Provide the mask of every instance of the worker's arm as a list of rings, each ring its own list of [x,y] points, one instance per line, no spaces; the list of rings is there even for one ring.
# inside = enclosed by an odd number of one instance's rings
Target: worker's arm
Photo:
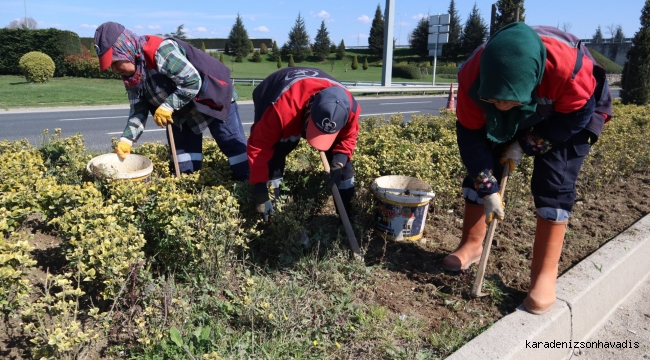
[[[176,83],[176,90],[171,94],[169,94],[165,102],[175,110],[180,109],[196,97],[201,87],[201,81],[200,74],[187,58],[183,49],[173,40],[167,39],[161,43],[155,54],[158,73],[165,75]]]

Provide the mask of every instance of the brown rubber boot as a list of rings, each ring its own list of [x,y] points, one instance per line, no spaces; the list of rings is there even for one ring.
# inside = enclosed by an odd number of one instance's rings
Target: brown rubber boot
[[[537,216],[537,226],[533,248],[533,257],[531,267],[531,280],[528,294],[523,303],[526,310],[534,314],[542,314],[550,310],[556,300],[556,293],[555,288],[557,277],[559,260],[561,253],[568,220],[562,221],[554,221],[545,219]]]
[[[462,236],[459,245],[455,251],[448,255],[443,260],[443,269],[456,272],[467,269],[474,263],[479,262],[483,248],[482,243],[486,234],[486,227],[484,209],[483,204],[477,204],[465,203],[465,208],[464,212]]]

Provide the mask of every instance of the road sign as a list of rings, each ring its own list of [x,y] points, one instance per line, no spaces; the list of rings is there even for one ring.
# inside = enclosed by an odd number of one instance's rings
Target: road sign
[[[450,14],[444,14],[442,15],[431,15],[429,21],[429,25],[431,26],[444,25],[449,25],[450,23]]]
[[[450,14],[439,15],[431,15],[429,19],[429,23],[428,48],[430,56],[434,56],[433,69],[433,85],[435,85],[435,77],[437,58],[438,56],[442,56],[442,45],[449,41],[450,19],[451,19]]]

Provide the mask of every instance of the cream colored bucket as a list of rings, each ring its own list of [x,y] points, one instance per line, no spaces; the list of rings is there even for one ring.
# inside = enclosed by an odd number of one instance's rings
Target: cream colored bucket
[[[388,175],[376,179],[371,186],[376,198],[375,207],[375,233],[391,240],[400,241],[406,240],[411,241],[417,240],[422,237],[427,215],[429,202],[435,195],[430,185],[423,181],[412,177],[393,175]]]
[[[101,155],[91,159],[87,165],[87,172],[93,176],[100,178],[109,178],[121,180],[140,181],[147,183],[150,181],[153,168],[153,164],[151,160],[141,155],[133,154],[128,154],[124,160],[121,160],[117,154],[112,153]]]

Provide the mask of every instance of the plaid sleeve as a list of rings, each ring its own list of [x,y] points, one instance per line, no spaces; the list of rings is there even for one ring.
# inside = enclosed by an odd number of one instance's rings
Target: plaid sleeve
[[[176,83],[176,90],[164,101],[176,110],[177,110],[189,103],[199,92],[201,85],[201,79],[199,74],[195,67],[189,62],[184,52],[174,40],[163,40],[155,55],[158,66],[158,72],[168,77]]]
[[[134,142],[136,142],[143,133],[146,123],[148,115],[148,108],[146,100],[142,97],[127,91],[130,105],[130,110],[127,124],[123,132],[122,137]]]

